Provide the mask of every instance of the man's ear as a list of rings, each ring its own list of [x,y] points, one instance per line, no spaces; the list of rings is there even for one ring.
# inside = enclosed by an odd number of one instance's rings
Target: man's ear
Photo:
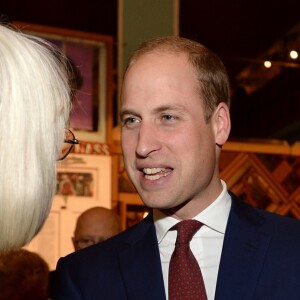
[[[231,128],[231,124],[229,108],[228,107],[224,102],[221,102],[217,107],[213,115],[214,121],[215,139],[216,143],[220,148],[226,142],[229,136]]]

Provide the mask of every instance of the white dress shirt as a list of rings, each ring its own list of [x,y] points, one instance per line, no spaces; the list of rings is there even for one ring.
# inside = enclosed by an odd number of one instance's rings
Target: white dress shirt
[[[223,190],[216,200],[208,207],[196,216],[194,218],[203,224],[199,231],[194,236],[190,244],[191,251],[192,251],[200,266],[204,281],[208,300],[213,300],[215,295],[216,285],[221,254],[224,238],[225,231],[229,215],[231,204],[231,198],[227,191],[227,187],[224,181],[222,181]],[[175,243],[178,231],[169,229],[180,221],[164,214],[158,210],[154,210],[154,222],[158,241],[164,281],[166,296],[168,300],[168,275],[170,259],[175,247]]]

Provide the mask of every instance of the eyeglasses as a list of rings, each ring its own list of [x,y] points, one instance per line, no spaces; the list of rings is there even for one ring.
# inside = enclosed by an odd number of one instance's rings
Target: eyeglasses
[[[74,239],[76,238],[73,238],[73,242],[77,245],[78,248],[82,249],[102,242],[107,238],[100,238],[96,239],[88,238],[84,238],[76,240]]]
[[[74,145],[79,144],[79,142],[75,137],[72,131],[68,129],[65,129],[65,136],[64,143],[60,152],[59,159],[57,160],[62,160],[66,158],[71,151],[73,149]]]

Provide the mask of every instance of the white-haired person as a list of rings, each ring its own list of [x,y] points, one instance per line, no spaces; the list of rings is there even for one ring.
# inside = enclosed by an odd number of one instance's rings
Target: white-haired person
[[[68,124],[72,102],[72,92],[70,76],[71,69],[66,58],[45,40],[24,33],[10,25],[0,24],[0,31],[0,173],[0,250],[5,250],[18,248],[28,243],[38,232],[49,213],[56,187],[56,163],[65,153],[61,152],[65,141],[69,145],[64,149],[67,151],[78,142],[70,131],[66,130]]]

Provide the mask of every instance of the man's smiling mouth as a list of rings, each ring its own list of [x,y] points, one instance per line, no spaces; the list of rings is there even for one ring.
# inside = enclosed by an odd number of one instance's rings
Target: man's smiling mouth
[[[144,178],[150,180],[157,180],[163,177],[167,176],[171,173],[172,169],[168,168],[143,168],[142,170],[144,174]]]

